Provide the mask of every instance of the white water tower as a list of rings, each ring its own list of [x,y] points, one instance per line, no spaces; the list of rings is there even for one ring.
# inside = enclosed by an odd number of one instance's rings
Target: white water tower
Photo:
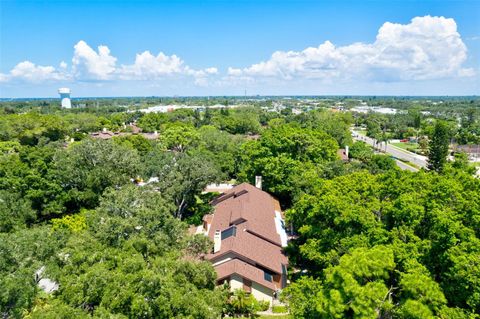
[[[71,92],[69,88],[61,88],[57,90],[60,95],[62,108],[71,108],[71,103],[70,96]]]

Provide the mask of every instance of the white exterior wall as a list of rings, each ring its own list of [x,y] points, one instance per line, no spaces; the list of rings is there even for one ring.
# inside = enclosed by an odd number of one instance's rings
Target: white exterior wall
[[[231,291],[233,291],[237,289],[243,289],[243,278],[240,276],[236,274],[233,274],[230,278],[230,285]]]
[[[274,291],[261,285],[255,282],[252,282],[251,292],[255,299],[259,301],[268,301],[271,305],[273,301],[273,295]],[[231,291],[233,291],[237,289],[243,289],[243,278],[237,274],[233,274],[230,278],[230,287]]]
[[[266,301],[270,302],[271,305],[273,301],[273,290],[270,289],[258,284],[259,283],[253,282],[252,283],[252,295],[259,301]]]

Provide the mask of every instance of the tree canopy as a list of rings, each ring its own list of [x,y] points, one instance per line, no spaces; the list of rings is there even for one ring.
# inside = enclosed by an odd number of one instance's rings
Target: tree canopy
[[[478,318],[480,306],[480,185],[467,153],[458,152],[448,158],[450,137],[459,143],[477,143],[479,134],[478,100],[446,100],[442,103],[371,97],[363,99],[372,105],[390,106],[407,111],[394,114],[352,113],[347,110],[359,104],[357,98],[259,99],[215,98],[126,98],[71,101],[81,107],[69,110],[61,109],[56,101],[0,101],[0,288],[0,317],[7,318],[216,318],[223,316],[252,315],[266,306],[242,291],[228,291],[227,287],[216,287],[216,274],[212,266],[202,258],[213,247],[208,237],[188,234],[189,224],[201,224],[203,215],[212,211],[211,201],[217,194],[203,192],[207,184],[227,181],[255,183],[255,176],[262,176],[264,190],[277,197],[286,211],[286,225],[293,238],[288,247],[290,285],[282,294],[293,318]],[[364,143],[351,141],[351,126],[355,124],[377,139],[405,138],[416,140],[423,150],[429,143],[431,171],[422,170],[417,173],[401,171],[390,156],[380,154]],[[138,109],[159,104],[180,103],[205,106],[197,109],[181,108],[164,113],[142,112]],[[91,133],[104,129],[118,133],[112,138]],[[349,159],[342,159],[336,154],[346,146],[350,146]],[[53,288],[45,293],[45,281]]]

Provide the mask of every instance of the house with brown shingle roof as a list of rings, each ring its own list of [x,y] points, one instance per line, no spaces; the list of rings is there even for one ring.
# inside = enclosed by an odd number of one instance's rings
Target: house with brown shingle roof
[[[283,217],[278,200],[266,192],[247,183],[243,183],[232,188],[212,201],[214,212],[204,217],[201,231],[214,241],[214,250],[205,257],[211,261],[217,273],[217,284],[228,283],[231,289],[243,289],[251,294],[258,300],[265,300],[271,303],[278,295],[278,291],[286,287],[288,260],[284,253],[283,249],[287,244],[287,236],[284,228]]]

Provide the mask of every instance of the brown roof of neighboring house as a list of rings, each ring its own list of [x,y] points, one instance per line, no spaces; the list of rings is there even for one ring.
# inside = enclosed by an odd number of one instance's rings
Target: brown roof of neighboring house
[[[267,193],[247,183],[242,183],[215,199],[212,203],[215,207],[215,211],[210,230],[209,237],[213,239],[215,230],[223,230],[229,227],[233,224],[238,224],[241,222],[247,222],[242,224],[242,228],[263,238],[276,245],[281,246],[281,241],[280,236],[277,232],[274,220],[276,211],[280,212],[280,206],[277,200]]]
[[[264,276],[264,272],[260,269],[245,262],[238,259],[234,259],[218,265],[215,268],[217,275],[218,281],[232,275],[233,274],[237,274],[245,278],[255,282],[270,289],[275,290],[282,287],[276,287],[275,283],[265,280]]]
[[[140,133],[143,130],[134,124],[130,124],[129,126],[134,134]]]
[[[117,136],[118,134],[111,131],[101,131],[97,132],[94,132],[90,134],[91,137],[96,138],[105,139],[109,139],[113,137],[113,136]]]
[[[125,136],[136,135],[140,135],[147,139],[152,140],[158,139],[160,134],[156,133],[136,133],[122,132],[102,131],[97,131],[99,132],[94,132],[89,135],[93,138],[104,139],[110,139],[117,136]]]

